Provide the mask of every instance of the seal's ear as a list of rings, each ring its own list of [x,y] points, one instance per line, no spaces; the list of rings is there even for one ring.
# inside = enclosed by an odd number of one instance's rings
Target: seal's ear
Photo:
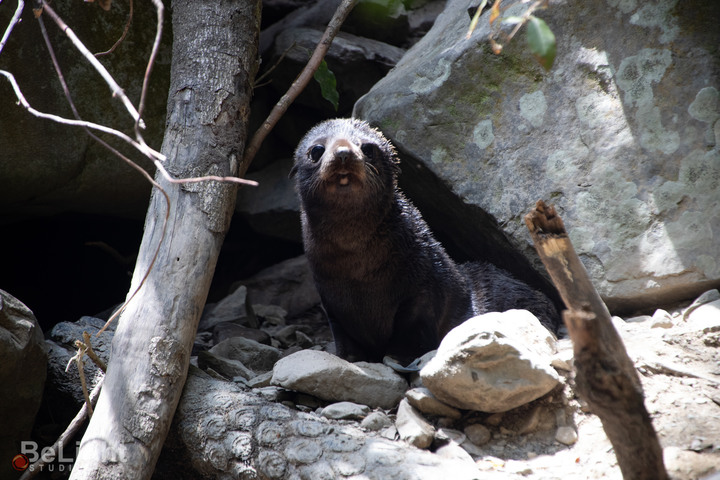
[[[298,168],[296,164],[294,164],[289,173],[288,178],[293,178],[297,172]]]

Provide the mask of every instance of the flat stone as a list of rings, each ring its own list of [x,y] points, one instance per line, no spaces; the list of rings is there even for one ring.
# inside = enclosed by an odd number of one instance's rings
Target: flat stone
[[[344,402],[333,403],[322,409],[320,413],[322,416],[330,419],[345,420],[356,420],[364,418],[370,411],[368,406],[346,401]]]
[[[461,416],[461,412],[455,408],[445,404],[434,397],[430,391],[427,388],[422,387],[409,390],[404,394],[411,406],[426,414],[447,417],[454,419],[459,419]]]
[[[422,416],[419,412],[412,407],[405,398],[400,403],[395,424],[401,439],[402,440],[419,448],[424,449],[430,446],[434,438],[435,430]]]
[[[214,346],[209,351],[216,356],[239,361],[245,366],[258,373],[272,370],[275,363],[280,357],[281,354],[279,350],[270,346],[261,344],[255,341],[241,337],[232,337]]]
[[[391,408],[397,405],[407,388],[407,382],[390,368],[384,365],[363,362],[351,363],[326,352],[311,350],[302,350],[279,360],[274,366],[272,384],[293,390],[310,394],[329,401],[350,401],[374,407]]]

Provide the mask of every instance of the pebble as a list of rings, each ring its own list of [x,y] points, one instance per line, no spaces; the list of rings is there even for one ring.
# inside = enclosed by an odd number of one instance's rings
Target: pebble
[[[361,423],[361,427],[371,431],[378,431],[382,429],[393,425],[392,419],[388,415],[383,412],[379,411],[375,411],[370,413],[363,419]]]
[[[482,424],[474,424],[466,427],[463,431],[467,437],[469,441],[478,446],[481,446],[489,442],[492,436],[490,430]]]
[[[662,309],[657,309],[654,313],[651,319],[651,328],[672,328],[674,325],[672,317],[668,312]]]
[[[566,445],[572,445],[577,442],[578,438],[577,433],[574,428],[567,426],[560,426],[556,432],[555,439],[559,442]]]

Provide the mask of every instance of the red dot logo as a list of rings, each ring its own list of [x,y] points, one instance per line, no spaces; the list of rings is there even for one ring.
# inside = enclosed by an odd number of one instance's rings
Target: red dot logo
[[[28,468],[29,464],[29,460],[27,456],[22,454],[17,454],[12,460],[12,465],[15,470],[20,471],[24,471]]]

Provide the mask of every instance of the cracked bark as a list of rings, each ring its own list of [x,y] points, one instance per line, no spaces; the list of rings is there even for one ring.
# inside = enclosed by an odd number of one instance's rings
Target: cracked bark
[[[113,343],[113,352],[97,407],[83,439],[72,473],[71,479],[150,479],[171,423],[187,374],[191,350],[218,256],[234,207],[236,186],[209,182],[187,185],[170,185],[159,175],[155,178],[169,195],[171,203],[166,236],[161,235],[166,206],[163,196],[154,190],[146,218],[145,230],[130,290],[136,289],[151,262],[158,242],[163,242],[153,269],[139,293],[121,315]],[[166,168],[177,177],[243,174],[248,166],[240,164],[245,144],[252,81],[257,69],[257,47],[260,17],[260,2],[256,0],[205,1],[177,0],[172,2],[173,48],[167,122],[162,151],[168,157]]]

